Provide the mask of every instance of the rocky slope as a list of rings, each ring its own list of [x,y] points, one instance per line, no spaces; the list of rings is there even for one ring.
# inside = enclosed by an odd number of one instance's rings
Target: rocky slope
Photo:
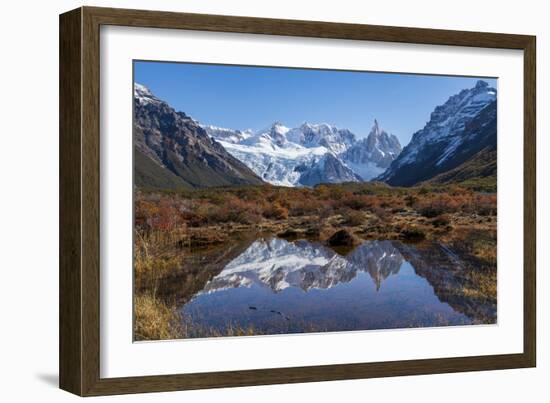
[[[496,147],[490,146],[483,149],[465,162],[455,168],[431,178],[428,182],[433,183],[445,184],[461,182],[481,178],[490,178],[496,182],[497,168],[497,154]]]
[[[369,180],[383,173],[397,157],[401,152],[402,148],[400,143],[396,136],[389,134],[379,127],[378,123],[375,119],[374,125],[367,138],[361,140],[356,142],[343,153],[342,159],[351,169],[365,180]]]
[[[264,183],[248,167],[227,152],[218,142],[214,141],[196,121],[182,112],[177,112],[165,102],[157,98],[145,87],[139,84],[134,85],[134,167],[135,185],[150,188],[176,188],[181,187],[194,188],[235,185],[258,184]]]
[[[352,169],[343,164],[340,159],[333,154],[329,152],[321,157],[314,165],[301,173],[299,181],[299,184],[306,186],[314,186],[321,183],[332,183],[353,182],[357,182],[362,180],[360,176],[354,173]]]
[[[496,149],[497,111],[496,90],[488,86],[486,82],[479,80],[474,88],[464,90],[453,96],[444,104],[435,108],[431,115],[430,120],[423,129],[414,134],[411,141],[391,164],[387,170],[377,178],[394,186],[410,186],[429,179],[458,167],[487,147]]]

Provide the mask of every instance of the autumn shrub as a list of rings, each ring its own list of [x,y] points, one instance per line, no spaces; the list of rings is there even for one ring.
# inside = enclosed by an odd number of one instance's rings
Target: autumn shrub
[[[402,228],[400,234],[402,238],[413,241],[414,240],[422,240],[426,238],[426,233],[423,228],[413,225],[412,225]]]
[[[264,208],[263,213],[262,212],[263,217],[270,219],[275,219],[280,220],[289,218],[288,217],[288,209],[282,206],[278,203],[272,203],[274,204],[270,204]]]
[[[214,212],[219,208],[212,204],[207,202],[198,202],[195,206],[192,213],[187,214],[186,217],[190,226],[195,227],[207,224],[211,221],[213,212]]]
[[[240,188],[235,191],[235,196],[242,200],[255,202],[263,199],[266,193],[269,189],[266,187],[248,187],[244,188]]]
[[[315,196],[315,197],[325,200],[329,198],[330,192],[329,187],[326,185],[319,185],[314,188]]]
[[[268,202],[273,204],[274,203],[278,202],[279,198],[279,196],[278,192],[271,192],[267,195],[266,199]]]
[[[219,206],[224,206],[232,202],[236,197],[230,193],[228,192],[211,192],[206,200],[210,203],[215,204]]]
[[[365,200],[368,209],[372,209],[376,207],[380,207],[380,196],[372,195],[367,195],[363,196],[363,198]]]
[[[289,206],[288,208],[290,216],[303,216],[308,215],[319,214],[325,207],[325,203],[318,199],[313,198],[309,199],[303,198],[295,199],[289,200]]]
[[[439,215],[446,213],[452,213],[458,211],[463,204],[457,197],[452,197],[446,194],[439,194],[433,196],[420,199],[415,205],[415,209],[422,215],[428,218],[433,218]]]
[[[371,211],[381,220],[386,220],[390,217],[391,213],[386,209],[379,206],[376,206],[371,209]]]
[[[372,204],[371,200],[365,197],[357,195],[351,195],[341,200],[341,204],[344,206],[354,210],[362,210],[372,205]]]
[[[322,205],[321,206],[318,212],[318,217],[319,215],[320,220],[324,220],[335,214],[335,210],[332,204],[327,202]]]
[[[345,199],[346,193],[350,194],[345,189],[340,186],[334,185],[330,185],[332,186],[326,186],[326,187],[322,195],[323,200],[324,199],[334,200],[336,201]]]
[[[449,214],[442,214],[435,217],[431,220],[431,224],[436,227],[443,227],[449,225],[451,222],[451,218]]]
[[[412,207],[417,203],[419,199],[418,197],[411,194],[410,194],[406,196],[405,196],[404,200],[407,207]]]
[[[435,217],[444,213],[444,210],[440,208],[441,207],[436,205],[430,204],[428,204],[418,208],[417,207],[417,211],[422,215],[428,218],[430,218]]]
[[[426,187],[421,187],[418,192],[419,195],[426,195],[430,193],[430,190]]]
[[[477,214],[487,216],[492,215],[496,215],[497,211],[497,201],[496,194],[482,194],[476,195],[473,199],[472,203],[474,209]]]
[[[220,223],[227,223],[231,222],[245,224],[253,224],[259,222],[261,218],[260,212],[260,208],[253,203],[248,203],[239,199],[235,198],[229,200],[225,205],[214,208],[210,211],[207,217],[207,222],[211,224]]]
[[[471,197],[473,193],[473,191],[472,190],[461,186],[455,185],[451,185],[447,192],[449,194],[453,196],[464,196]]]
[[[154,208],[154,204],[145,200],[136,199],[134,206],[134,222],[136,227],[144,230],[148,228],[148,224],[147,222]]]
[[[347,210],[343,215],[345,225],[346,224],[352,226],[357,226],[362,224],[365,222],[365,218],[364,214],[358,211],[352,210]]]
[[[169,231],[176,227],[177,225],[182,223],[181,217],[176,207],[167,200],[164,199],[159,202],[157,214],[152,218],[151,223],[152,228],[163,231]]]

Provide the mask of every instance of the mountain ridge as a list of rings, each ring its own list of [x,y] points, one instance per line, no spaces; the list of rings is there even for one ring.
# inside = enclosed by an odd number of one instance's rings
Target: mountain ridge
[[[213,140],[197,122],[183,112],[178,112],[165,102],[158,98],[145,86],[135,83],[134,88],[134,156],[139,163],[135,164],[134,178],[136,186],[152,188],[179,188],[195,188],[236,185],[259,184],[264,183],[248,167],[228,153],[218,142]]]
[[[381,129],[375,119],[374,125],[367,138],[358,140],[356,135],[347,129],[342,129],[326,123],[315,124],[306,122],[295,128],[288,128],[280,122],[276,122],[255,133],[243,138],[240,131],[234,130],[231,135],[220,136],[217,131],[207,129],[208,133],[225,147],[228,152],[243,162],[265,181],[275,185],[286,186],[313,186],[319,183],[331,183],[352,182],[368,180],[384,171],[391,162],[402,151],[398,138]],[[322,172],[322,166],[328,167],[330,171]],[[224,133],[229,133],[232,129],[224,129]]]
[[[376,178],[393,186],[412,186],[430,179],[438,175],[456,168],[474,156],[485,147],[496,147],[497,117],[497,107],[496,90],[488,86],[485,81],[479,80],[473,88],[463,90],[452,96],[442,105],[437,106],[431,114],[430,119],[422,129],[414,133],[411,140],[398,157],[392,162],[387,170]]]
[[[170,105],[156,97],[148,88],[138,83],[134,84],[134,130],[136,167],[135,172],[135,185],[156,188],[190,188],[268,183],[279,186],[314,186],[321,183],[334,183],[372,181],[381,181],[393,186],[411,186],[423,183],[447,183],[471,179],[476,176],[496,176],[496,131],[497,109],[496,90],[480,79],[473,88],[464,89],[452,96],[443,104],[435,107],[424,127],[414,133],[409,143],[403,148],[396,136],[385,131],[376,119],[368,135],[360,139],[352,131],[324,123],[303,123],[295,128],[287,127],[278,120],[259,131],[232,129],[202,124],[182,112],[176,112]],[[484,149],[489,150],[480,157],[479,153]]]

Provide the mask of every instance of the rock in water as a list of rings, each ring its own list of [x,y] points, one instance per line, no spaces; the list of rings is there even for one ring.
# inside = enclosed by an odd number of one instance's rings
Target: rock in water
[[[357,238],[346,229],[343,229],[336,232],[327,240],[327,244],[331,246],[355,246],[358,242]]]

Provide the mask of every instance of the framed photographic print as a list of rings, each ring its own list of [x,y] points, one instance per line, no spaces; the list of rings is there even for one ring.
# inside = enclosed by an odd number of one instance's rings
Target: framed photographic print
[[[81,396],[531,367],[536,363],[535,286],[535,40],[533,36],[84,7],[60,15],[60,387]]]

